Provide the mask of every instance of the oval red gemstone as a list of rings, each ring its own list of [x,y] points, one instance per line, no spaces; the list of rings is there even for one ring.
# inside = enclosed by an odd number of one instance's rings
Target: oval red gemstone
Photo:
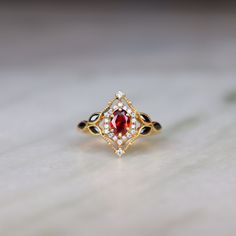
[[[126,134],[128,130],[127,130],[130,126],[130,116],[128,116],[126,111],[124,110],[116,110],[113,114],[113,118],[111,120],[110,125],[113,130],[114,128],[114,133],[117,135],[121,133],[122,135]]]

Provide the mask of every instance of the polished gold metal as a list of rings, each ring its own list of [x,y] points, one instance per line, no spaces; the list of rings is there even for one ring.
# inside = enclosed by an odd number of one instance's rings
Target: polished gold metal
[[[113,99],[109,101],[107,106],[100,112],[93,113],[90,117],[88,121],[86,120],[82,121],[78,124],[78,128],[84,132],[87,133],[98,136],[100,135],[112,148],[118,156],[122,156],[138,137],[143,137],[159,133],[161,129],[161,125],[156,121],[152,121],[150,117],[145,113],[136,111],[137,110],[123,92],[119,91]],[[131,125],[136,127],[131,130],[129,127],[126,135],[122,135],[120,132],[117,136],[113,134],[113,130],[111,127],[107,128],[109,124],[104,122],[110,121],[113,117],[113,112],[116,110],[123,110],[123,109],[127,111],[127,114],[134,123]]]

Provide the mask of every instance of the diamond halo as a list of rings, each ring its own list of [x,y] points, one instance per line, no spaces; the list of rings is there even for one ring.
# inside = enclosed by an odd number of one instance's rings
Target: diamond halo
[[[136,110],[133,106],[131,102],[125,95],[122,91],[116,93],[115,98],[109,102],[108,106],[104,110],[102,113],[103,115],[103,119],[100,125],[104,139],[111,145],[115,152],[118,156],[122,156],[125,152],[129,146],[136,138],[136,134],[138,130],[139,124],[136,118]]]

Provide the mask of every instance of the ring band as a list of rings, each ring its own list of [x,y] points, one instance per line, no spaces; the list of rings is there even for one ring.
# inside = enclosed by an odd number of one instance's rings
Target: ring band
[[[151,119],[146,113],[140,112],[137,111],[132,104],[132,103],[126,96],[123,92],[119,91],[116,95],[114,99],[109,102],[107,107],[101,112],[97,112],[92,114],[88,120],[83,120],[78,124],[78,128],[84,132],[94,135],[99,135],[110,145],[117,155],[121,157],[126,151],[134,142],[138,137],[144,137],[150,135],[159,133],[162,127],[159,122],[153,121]]]

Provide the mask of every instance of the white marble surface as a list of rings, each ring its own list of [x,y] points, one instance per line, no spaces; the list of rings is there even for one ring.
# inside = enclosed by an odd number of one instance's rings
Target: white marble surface
[[[201,235],[232,236],[236,234],[235,220],[236,216],[236,51],[236,14],[217,13],[213,14],[170,13],[123,11],[94,11],[59,9],[11,9],[3,6],[0,10],[0,208],[0,235],[9,236],[49,236],[86,235],[175,236],[196,236]],[[124,158],[118,159],[101,139],[77,133],[76,126],[79,120],[87,118],[92,112],[100,111],[119,88],[124,90],[137,108],[150,114],[163,125],[163,132],[158,136],[137,141]]]

